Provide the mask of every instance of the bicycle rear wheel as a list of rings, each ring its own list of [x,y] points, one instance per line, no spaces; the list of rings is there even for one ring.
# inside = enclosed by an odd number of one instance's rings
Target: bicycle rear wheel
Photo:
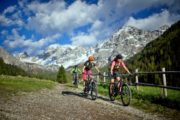
[[[131,91],[129,87],[126,83],[123,83],[121,90],[121,99],[124,106],[128,106],[130,104],[131,98]]]
[[[115,87],[114,84],[112,84],[112,93],[110,92],[110,85],[109,85],[109,96],[111,101],[114,101],[115,100]],[[110,83],[111,84],[111,83]]]
[[[92,100],[96,100],[97,96],[97,89],[96,84],[97,83],[93,82],[91,84],[92,89],[91,87],[91,96]]]
[[[89,85],[88,81],[85,81],[85,86],[83,92],[84,90],[84,96],[87,97],[89,92]]]

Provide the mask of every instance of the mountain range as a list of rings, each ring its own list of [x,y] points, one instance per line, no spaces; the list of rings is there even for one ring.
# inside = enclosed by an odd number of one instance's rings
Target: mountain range
[[[53,44],[47,47],[42,53],[35,56],[31,56],[26,53],[28,52],[24,52],[13,55],[13,56],[6,52],[4,49],[0,48],[0,57],[4,58],[5,63],[12,64],[19,66],[25,70],[28,71],[33,71],[37,72],[42,70],[53,71],[57,71],[59,67],[59,66],[63,65],[66,68],[70,67],[77,64],[81,64],[87,60],[89,55],[94,55],[99,66],[101,67],[107,64],[108,60],[108,58],[113,57],[117,54],[120,53],[124,56],[124,59],[127,59],[131,57],[142,50],[145,46],[147,44],[161,35],[170,27],[166,25],[164,25],[156,30],[150,31],[146,30],[142,30],[131,26],[125,26],[120,29],[113,34],[111,38],[100,42],[94,46],[87,48],[79,47],[81,46],[65,45]]]
[[[58,68],[56,67],[62,65],[66,68],[78,64],[80,64],[86,61],[89,55],[94,55],[98,64],[101,66],[105,65],[108,61],[108,58],[111,57],[115,56],[116,54],[120,53],[124,56],[124,60],[132,56],[142,50],[146,44],[160,36],[161,34],[169,28],[169,26],[165,25],[156,30],[152,31],[143,30],[130,26],[125,26],[123,27],[113,34],[111,38],[95,45],[95,46],[87,48],[79,47],[81,46],[64,45],[62,46],[58,44],[50,45],[43,53],[36,56],[29,56],[26,52],[15,55],[19,60],[25,63],[29,63],[33,64],[33,63],[45,66],[49,66],[54,67],[54,69]]]

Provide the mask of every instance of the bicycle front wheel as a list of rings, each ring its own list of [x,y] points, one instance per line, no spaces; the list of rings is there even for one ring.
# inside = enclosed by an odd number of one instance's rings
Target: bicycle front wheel
[[[131,91],[129,87],[126,83],[123,83],[121,90],[121,99],[124,106],[128,106],[130,104],[131,98],[132,94],[131,96]]]
[[[91,88],[92,86],[91,91],[91,96],[92,100],[96,100],[97,96],[97,87],[95,83],[95,82],[90,83],[92,84]]]

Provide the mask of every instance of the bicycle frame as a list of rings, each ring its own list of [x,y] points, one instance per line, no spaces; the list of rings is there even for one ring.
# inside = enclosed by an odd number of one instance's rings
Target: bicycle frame
[[[94,100],[97,98],[97,91],[96,84],[96,80],[92,79],[89,74],[85,74],[87,75],[86,78],[87,80],[85,82],[85,87],[84,92],[87,97],[90,90],[91,93],[91,97],[93,101]]]
[[[131,96],[131,91],[127,83],[125,82],[124,81],[125,77],[127,77],[126,73],[125,75],[121,75],[121,79],[120,81],[116,81],[113,83],[110,83],[109,88],[109,94],[111,101],[114,101],[116,96],[119,95],[121,96],[121,99],[124,106],[128,106],[130,104]],[[120,89],[121,86],[121,92],[120,92],[119,88]],[[120,86],[117,85],[120,84]],[[111,94],[110,92],[111,90]],[[113,87],[112,85],[113,84]],[[111,85],[111,88],[110,86]]]

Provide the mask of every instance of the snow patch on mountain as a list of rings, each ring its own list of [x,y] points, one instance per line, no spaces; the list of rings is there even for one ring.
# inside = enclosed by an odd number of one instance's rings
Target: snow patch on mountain
[[[108,58],[110,57],[114,57],[116,54],[121,53],[124,57],[124,59],[127,59],[140,51],[144,48],[146,44],[160,36],[160,35],[170,27],[165,25],[156,30],[152,31],[143,30],[130,26],[124,26],[112,35],[113,36],[109,39],[102,41],[96,45],[92,47],[88,48],[84,48],[79,46],[53,44],[48,47],[44,51],[44,52],[36,56],[30,56],[26,53],[21,53],[15,56],[18,57],[22,62],[29,63],[34,63],[39,64],[45,66],[59,66],[63,65],[66,69],[70,66],[71,66],[85,62],[88,58],[88,56],[93,54],[95,57],[97,62],[100,66],[104,66],[108,62]]]

